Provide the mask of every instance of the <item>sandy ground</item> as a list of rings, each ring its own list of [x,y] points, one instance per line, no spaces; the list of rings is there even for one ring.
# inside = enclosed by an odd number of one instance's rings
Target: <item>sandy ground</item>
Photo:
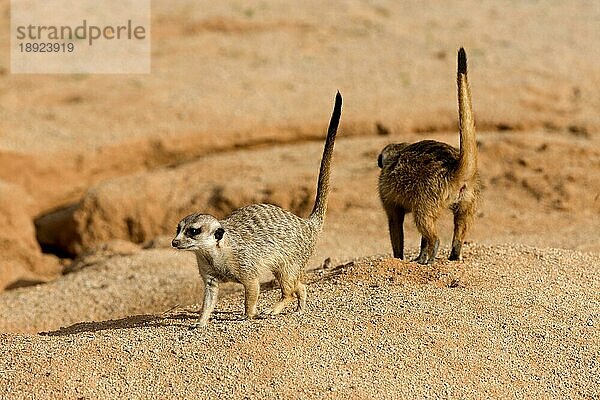
[[[590,2],[374,2],[264,2],[249,6],[237,1],[215,2],[178,1],[153,3],[152,73],[148,75],[11,75],[8,56],[9,0],[0,0],[0,252],[0,362],[0,398],[472,398],[597,398],[600,391],[600,118],[600,46],[600,7]],[[335,149],[331,196],[325,231],[309,264],[309,311],[250,321],[241,320],[242,295],[237,285],[224,285],[213,321],[205,330],[191,330],[202,291],[193,256],[167,248],[179,218],[200,209],[221,216],[249,202],[271,202],[305,216],[311,208],[323,138],[336,89],[344,95],[342,123]],[[441,253],[433,267],[391,259],[385,218],[376,195],[378,151],[389,142],[435,139],[456,145],[455,50],[466,47],[478,130],[479,162],[485,197],[465,246],[463,262],[446,262],[452,225],[450,212],[440,220]],[[265,274],[260,309],[266,309],[277,297],[278,290]],[[406,222],[408,256],[416,254],[419,238],[410,218]]]
[[[177,304],[188,304],[195,299],[194,269],[173,266],[180,256],[175,253],[137,255],[84,270],[34,290],[18,289],[4,297],[0,311],[22,310],[22,316],[4,324],[3,329],[43,329],[39,335],[2,334],[0,396],[20,398],[36,393],[37,397],[83,398],[148,397],[199,398],[423,398],[427,397],[560,398],[596,398],[600,390],[600,329],[600,272],[589,267],[600,262],[598,256],[573,251],[516,246],[466,246],[464,264],[439,260],[434,267],[387,259],[359,261],[310,273],[309,311],[250,321],[241,320],[243,298],[239,292],[223,296],[211,325],[203,330],[188,330],[197,316],[196,307],[177,308]],[[277,292],[265,285],[260,305],[263,310],[276,300]]]

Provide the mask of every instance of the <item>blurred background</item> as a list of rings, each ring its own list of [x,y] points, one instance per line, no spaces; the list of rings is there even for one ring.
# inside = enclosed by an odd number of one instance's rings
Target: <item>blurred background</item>
[[[376,194],[378,152],[386,143],[431,138],[457,145],[456,50],[464,45],[469,59],[469,74],[476,118],[485,201],[468,239],[481,243],[514,242],[599,252],[600,129],[600,3],[584,1],[301,1],[154,1],[152,11],[152,73],[147,75],[11,75],[9,53],[10,1],[0,2],[0,291],[58,279],[64,273],[149,250],[154,263],[168,269],[193,268],[193,257],[175,255],[168,245],[178,220],[192,211],[204,211],[222,218],[233,209],[252,202],[271,202],[306,216],[312,205],[323,141],[336,89],[345,97],[342,120],[334,157],[333,190],[326,229],[310,267],[317,267],[327,256],[339,261],[367,255],[391,253],[386,222]],[[445,252],[452,234],[450,214],[440,224]],[[420,242],[409,218],[407,246],[414,252]]]

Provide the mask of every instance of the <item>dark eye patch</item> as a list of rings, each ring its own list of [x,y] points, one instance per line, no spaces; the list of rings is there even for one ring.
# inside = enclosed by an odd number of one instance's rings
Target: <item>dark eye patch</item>
[[[179,225],[177,226],[176,235],[178,235],[181,231],[181,225]]]
[[[196,236],[201,233],[202,229],[201,228],[197,228],[189,227],[186,232],[187,236],[191,237]]]

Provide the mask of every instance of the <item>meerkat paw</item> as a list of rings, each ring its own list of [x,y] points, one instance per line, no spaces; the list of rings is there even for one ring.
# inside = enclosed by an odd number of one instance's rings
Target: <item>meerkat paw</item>
[[[298,299],[298,301],[296,306],[295,311],[299,313],[303,313],[306,312],[307,309],[306,304],[306,292],[304,289],[302,294]]]
[[[258,313],[247,313],[243,315],[243,320],[252,320],[257,318]]]
[[[417,257],[412,260],[412,261],[417,263],[420,264],[424,265],[428,263],[428,261],[427,256],[423,253]]]
[[[412,261],[422,265],[429,265],[433,264],[435,260],[435,256],[429,257],[427,255],[423,254],[418,257],[412,260]]]
[[[450,255],[448,259],[451,261],[458,261],[462,260],[461,251],[462,243],[457,243],[452,246],[452,249]]]
[[[274,305],[272,309],[269,311],[270,315],[277,315],[281,313],[282,312],[293,303],[296,299],[293,295],[289,295],[284,297]]]
[[[189,326],[189,329],[192,330],[201,328],[205,328],[208,324],[208,322],[206,321],[197,321]]]
[[[432,248],[426,248],[422,250],[417,260],[416,261],[420,264],[426,265],[430,265],[434,263],[438,251],[439,245],[439,239],[435,239],[434,243]]]
[[[273,308],[267,309],[269,310],[264,311],[264,315],[269,316],[275,316],[281,314],[282,310],[283,312],[284,307],[279,305],[280,304],[276,304]]]

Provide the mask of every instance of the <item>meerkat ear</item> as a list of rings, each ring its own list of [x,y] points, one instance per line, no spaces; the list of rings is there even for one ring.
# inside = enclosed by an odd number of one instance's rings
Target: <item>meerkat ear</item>
[[[379,168],[383,168],[383,153],[380,153],[378,157],[378,164]]]
[[[217,241],[222,239],[225,232],[225,230],[221,227],[215,231],[214,235]]]

